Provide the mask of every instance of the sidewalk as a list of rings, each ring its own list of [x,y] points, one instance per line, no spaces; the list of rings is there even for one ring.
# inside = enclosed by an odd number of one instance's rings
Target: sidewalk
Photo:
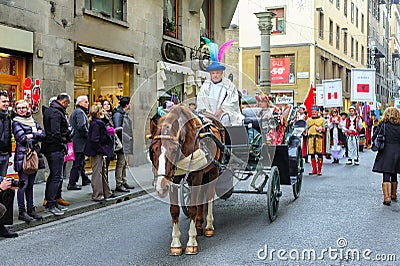
[[[116,192],[117,197],[103,203],[91,201],[91,196],[92,190],[91,185],[83,186],[82,190],[74,191],[68,191],[67,188],[69,173],[67,173],[67,179],[63,180],[62,198],[72,203],[67,207],[68,209],[63,216],[54,216],[53,214],[46,212],[43,205],[44,193],[46,184],[45,182],[34,185],[34,204],[37,208],[38,213],[43,216],[43,220],[34,220],[28,223],[23,221],[18,220],[18,215],[17,196],[15,196],[14,203],[14,225],[7,227],[12,230],[17,231],[58,220],[74,215],[86,212],[118,203],[146,194],[146,192],[150,192],[154,191],[152,184],[153,176],[150,163],[136,167],[130,167],[127,171],[127,181],[130,185],[134,185],[136,189],[131,189],[130,192],[124,193]],[[113,191],[115,188],[115,171],[110,171],[109,176],[110,187]],[[81,179],[80,177],[78,184],[81,185]]]

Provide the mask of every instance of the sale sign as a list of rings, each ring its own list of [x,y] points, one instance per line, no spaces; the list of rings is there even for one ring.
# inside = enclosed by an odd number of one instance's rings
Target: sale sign
[[[324,107],[328,108],[329,107],[341,107],[343,106],[342,93],[342,80],[340,79],[334,79],[332,80],[323,80],[322,85],[323,83],[324,91]]]
[[[375,70],[367,68],[353,68],[351,71],[351,101],[360,102],[358,101],[365,102],[371,102],[375,100]]]
[[[290,67],[290,58],[271,58],[270,61],[270,75],[271,83],[289,83]]]

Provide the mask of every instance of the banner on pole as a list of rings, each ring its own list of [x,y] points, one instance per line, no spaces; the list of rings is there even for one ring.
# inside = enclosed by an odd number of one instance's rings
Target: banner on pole
[[[394,98],[394,107],[395,107],[400,110],[400,98]]]
[[[319,106],[324,106],[324,88],[323,84],[316,84],[316,105]]]
[[[324,80],[322,81],[324,93],[324,102],[323,106],[326,108],[333,107],[342,107],[343,105],[342,92],[342,80],[340,79],[334,79],[332,80]]]
[[[351,101],[362,102],[366,101],[370,102],[375,100],[375,70],[367,68],[353,68],[351,71]]]

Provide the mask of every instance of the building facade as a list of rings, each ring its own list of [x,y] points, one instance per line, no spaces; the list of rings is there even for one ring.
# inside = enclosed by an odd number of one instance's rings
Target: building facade
[[[40,81],[41,101],[40,105],[47,105],[50,98],[62,92],[68,92],[75,100],[78,95],[88,95],[91,105],[107,98],[116,107],[121,96],[132,96],[131,114],[134,121],[134,164],[141,164],[146,162],[144,133],[150,113],[154,111],[160,100],[170,99],[174,95],[175,101],[180,102],[194,95],[206,75],[201,66],[202,53],[200,36],[205,36],[217,43],[222,43],[225,39],[224,29],[229,27],[238,1],[222,0],[151,0],[147,1],[133,0],[81,0],[31,1],[16,0],[0,2],[0,88],[10,92],[12,102],[28,97],[24,91],[23,85],[26,77]],[[41,122],[41,112],[33,116]],[[72,103],[68,111],[72,111]]]
[[[247,80],[241,84],[253,93],[258,90],[260,36],[249,41],[248,34],[248,22],[257,25],[255,18],[246,18],[246,13],[251,13],[263,11],[271,11],[277,15],[272,19],[271,48],[271,76],[272,90],[285,90],[294,91],[296,105],[303,102],[308,92],[310,87],[320,83],[324,80],[341,79],[342,85],[343,107],[348,107],[350,103],[351,77],[351,68],[362,68],[367,67],[367,24],[368,1],[334,0],[295,1],[287,0],[280,1],[274,0],[267,0],[262,2],[263,5],[250,5],[251,1],[240,2],[239,6],[243,5],[248,11],[243,11],[243,17],[239,12],[240,42],[242,71],[255,79],[253,83]],[[258,30],[254,28],[251,34],[255,34]]]

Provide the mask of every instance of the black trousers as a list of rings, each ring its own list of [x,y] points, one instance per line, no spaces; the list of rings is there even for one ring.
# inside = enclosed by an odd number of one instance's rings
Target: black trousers
[[[0,204],[5,205],[3,206],[7,209],[6,210],[4,214],[0,219],[0,226],[8,225],[12,225],[13,223],[13,207],[14,203],[15,191],[10,189],[8,189],[3,192],[0,192]]]

